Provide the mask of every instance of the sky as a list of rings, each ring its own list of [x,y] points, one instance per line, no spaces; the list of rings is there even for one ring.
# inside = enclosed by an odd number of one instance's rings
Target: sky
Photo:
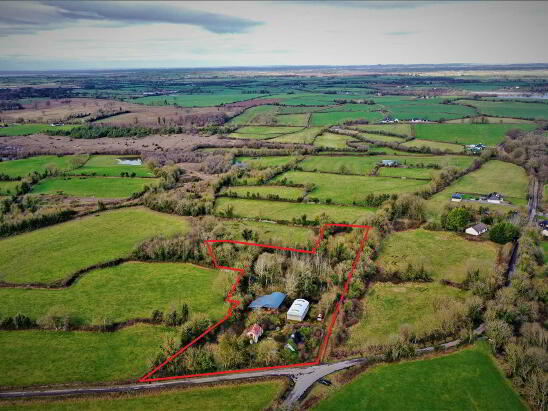
[[[474,1],[395,1],[351,2],[327,1],[272,1],[170,2],[34,1],[0,2],[0,70],[33,70],[159,68],[296,65],[354,65],[472,63],[501,64],[524,63],[548,63],[548,2]]]

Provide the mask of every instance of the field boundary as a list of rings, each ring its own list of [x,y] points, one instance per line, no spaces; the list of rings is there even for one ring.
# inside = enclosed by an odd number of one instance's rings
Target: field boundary
[[[141,383],[148,382],[181,379],[194,377],[267,370],[303,366],[319,365],[325,352],[335,323],[341,306],[344,302],[352,277],[365,246],[371,226],[365,225],[326,223],[321,228],[315,246],[312,250],[308,250],[231,240],[208,240],[204,241],[215,268],[233,271],[239,274],[225,300],[230,304],[227,314],[215,324],[211,326],[200,335],[173,354],[161,364],[151,370],[137,381]],[[337,303],[323,341],[319,349],[318,355],[315,361],[311,362],[274,366],[221,371],[186,375],[150,378],[165,366],[222,324],[232,316],[232,310],[240,305],[240,301],[234,300],[232,296],[240,282],[244,274],[244,269],[240,268],[221,266],[217,264],[216,257],[212,245],[216,243],[228,243],[288,251],[315,255],[324,236],[325,228],[330,226],[337,227],[362,228],[364,233],[351,268],[344,285],[344,289]]]

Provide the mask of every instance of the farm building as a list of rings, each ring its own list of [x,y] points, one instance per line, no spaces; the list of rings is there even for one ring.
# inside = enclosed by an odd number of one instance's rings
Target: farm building
[[[295,321],[303,321],[308,311],[309,307],[309,301],[302,299],[296,299],[292,304],[287,314],[287,319]]]
[[[249,307],[253,309],[261,309],[261,308],[274,310],[278,309],[285,299],[286,295],[280,292],[273,292],[271,294],[259,297],[250,303]]]
[[[465,232],[470,235],[478,236],[488,231],[488,226],[482,223],[480,223],[466,229]]]
[[[495,192],[494,193],[490,193],[487,197],[487,202],[497,204],[499,204],[504,201],[503,197],[502,195]]]
[[[383,166],[390,167],[397,167],[399,164],[400,163],[396,160],[382,160],[381,163]]]
[[[462,200],[462,195],[458,193],[454,193],[456,194],[452,194],[451,199],[451,201],[456,202],[461,202]]]
[[[262,327],[257,324],[254,324],[246,333],[246,337],[250,338],[250,343],[257,343],[260,337],[263,333],[263,331]]]

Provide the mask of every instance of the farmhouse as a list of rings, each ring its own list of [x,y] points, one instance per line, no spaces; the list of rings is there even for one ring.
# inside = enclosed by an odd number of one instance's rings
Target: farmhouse
[[[478,236],[488,231],[488,226],[482,223],[480,223],[466,229],[465,232],[470,235]]]
[[[249,306],[252,309],[266,309],[277,310],[286,298],[286,295],[280,292],[274,292],[268,295],[262,296],[251,302]]]
[[[504,201],[503,197],[502,195],[495,192],[494,193],[490,193],[487,197],[487,202],[497,204],[499,204]]]
[[[381,163],[383,166],[392,167],[397,167],[399,164],[399,162],[395,160],[382,160]]]
[[[309,301],[302,299],[296,299],[292,304],[287,314],[287,319],[295,321],[303,321],[308,311],[309,307]]]
[[[451,201],[456,202],[461,202],[462,200],[462,195],[458,193],[454,193],[456,194],[452,194],[451,199]]]
[[[255,324],[246,332],[246,336],[250,339],[250,343],[257,343],[260,337],[263,333],[263,328],[257,324]]]

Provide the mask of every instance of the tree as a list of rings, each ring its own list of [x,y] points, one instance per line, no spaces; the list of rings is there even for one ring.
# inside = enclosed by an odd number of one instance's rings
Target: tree
[[[508,242],[518,240],[520,233],[518,228],[512,224],[508,222],[501,222],[496,224],[490,229],[489,233],[489,237],[491,241],[501,244],[504,244]]]
[[[470,219],[470,212],[465,208],[458,207],[451,210],[448,212],[445,222],[445,229],[453,231],[463,231],[469,223]]]
[[[280,355],[278,351],[278,343],[275,341],[270,339],[261,341],[257,346],[257,354],[256,359],[258,364],[265,366],[272,366],[280,363]]]
[[[216,353],[216,359],[223,369],[235,369],[244,366],[248,358],[248,354],[246,350],[244,341],[236,336],[224,333],[219,339],[219,342]]]
[[[498,352],[502,350],[504,346],[512,336],[512,331],[511,327],[507,323],[502,320],[495,319],[487,322],[487,335],[494,352]]]

